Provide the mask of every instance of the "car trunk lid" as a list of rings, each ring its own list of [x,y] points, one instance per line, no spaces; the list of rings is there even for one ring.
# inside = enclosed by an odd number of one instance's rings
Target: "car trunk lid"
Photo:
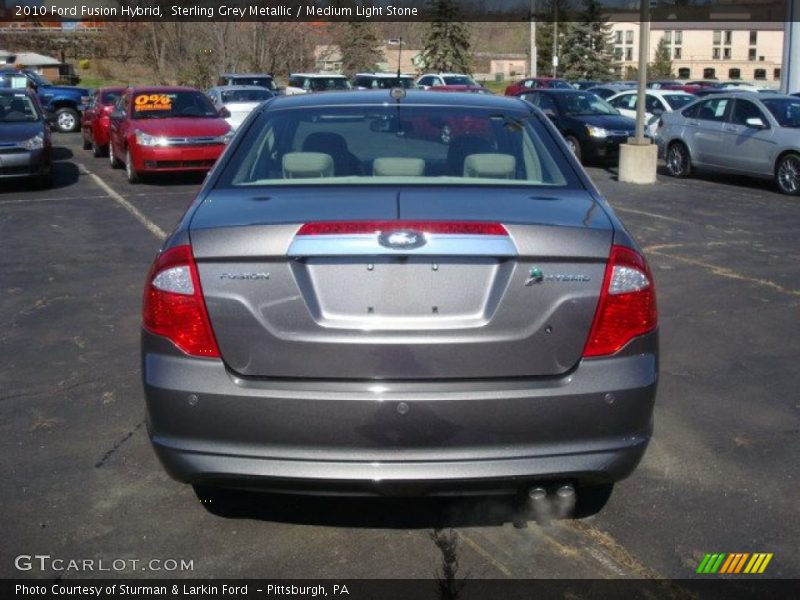
[[[232,370],[249,377],[424,379],[548,376],[564,374],[579,361],[594,314],[613,231],[604,210],[583,191],[491,189],[491,202],[486,201],[487,189],[469,188],[446,194],[438,187],[328,187],[320,189],[309,187],[214,191],[197,210],[191,223],[191,238],[206,302],[223,359]]]

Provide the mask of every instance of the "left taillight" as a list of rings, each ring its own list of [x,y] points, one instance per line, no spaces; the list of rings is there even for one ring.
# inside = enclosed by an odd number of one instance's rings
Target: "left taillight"
[[[143,304],[143,326],[147,331],[167,338],[185,353],[199,357],[218,358],[220,355],[203,297],[198,272],[190,245],[182,245],[164,251],[156,259],[149,272],[145,286]]]

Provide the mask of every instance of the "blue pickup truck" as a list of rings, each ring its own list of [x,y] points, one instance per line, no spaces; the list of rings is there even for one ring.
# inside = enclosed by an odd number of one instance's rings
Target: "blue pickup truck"
[[[2,80],[8,81],[23,76],[27,79],[27,88],[35,91],[44,109],[53,115],[53,122],[57,130],[61,132],[72,132],[79,131],[81,126],[81,113],[90,96],[90,90],[78,87],[54,85],[44,77],[34,71],[27,69],[2,69],[0,73],[0,86]]]

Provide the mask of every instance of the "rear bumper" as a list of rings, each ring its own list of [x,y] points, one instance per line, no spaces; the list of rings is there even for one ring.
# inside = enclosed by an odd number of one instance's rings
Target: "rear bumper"
[[[512,490],[529,482],[568,479],[592,482],[611,482],[627,477],[641,460],[652,431],[652,415],[657,379],[656,333],[637,340],[635,352],[608,359],[586,360],[565,377],[543,380],[420,382],[244,380],[229,372],[221,361],[188,358],[167,350],[168,342],[144,332],[143,372],[150,438],[160,460],[170,475],[183,482],[297,491],[393,494],[406,485],[420,494],[464,492],[474,487]]]

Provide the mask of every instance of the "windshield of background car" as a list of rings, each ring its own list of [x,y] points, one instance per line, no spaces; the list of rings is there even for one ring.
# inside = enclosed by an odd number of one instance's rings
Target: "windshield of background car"
[[[230,90],[221,92],[221,98],[223,103],[229,103],[262,102],[272,97],[272,95],[269,91],[265,90],[241,89],[243,90]]]
[[[663,97],[670,106],[672,110],[678,110],[692,102],[696,97],[692,95],[686,94],[665,94]]]
[[[27,94],[21,93],[0,93],[0,122],[5,123],[34,122],[39,121],[41,117],[33,101]]]
[[[557,96],[556,100],[560,107],[563,114],[569,116],[617,115],[618,113],[613,107],[594,93],[583,93],[565,94]]]
[[[492,109],[453,106],[390,105],[383,106],[332,106],[274,109],[266,111],[255,120],[233,152],[219,180],[219,187],[291,185],[380,184],[468,185],[477,184],[580,187],[576,175],[539,118],[523,110],[508,114]]]
[[[471,78],[464,76],[442,76],[445,85],[477,85]]]
[[[132,103],[134,119],[169,118],[218,118],[217,112],[207,96],[197,91],[172,91],[166,92],[148,91],[134,93]]]
[[[574,89],[572,85],[565,81],[561,80],[551,80],[550,87],[556,89]]]
[[[262,87],[271,90],[277,90],[277,86],[273,78],[267,77],[245,77],[247,78],[237,77],[231,81],[231,85],[249,85]]]
[[[795,99],[775,98],[768,98],[760,100],[767,108],[774,117],[781,127],[794,128],[800,128],[800,98]]]

